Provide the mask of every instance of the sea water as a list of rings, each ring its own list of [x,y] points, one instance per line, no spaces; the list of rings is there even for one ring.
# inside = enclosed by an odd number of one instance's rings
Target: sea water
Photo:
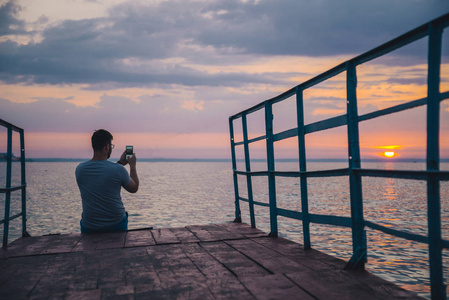
[[[234,188],[231,164],[227,162],[138,162],[137,168],[141,186],[136,194],[122,193],[123,202],[129,214],[129,229],[147,227],[164,228],[219,223],[232,221],[235,217]],[[79,232],[79,223],[82,209],[80,195],[75,179],[75,169],[79,162],[27,162],[26,168],[27,190],[27,231],[33,236],[49,234]],[[414,180],[363,177],[364,219],[392,228],[427,236],[426,182]],[[430,298],[427,245],[395,237],[367,228],[368,260],[366,267],[369,271],[406,289],[414,291],[422,296]],[[308,178],[309,213],[350,217],[349,182],[347,177]],[[352,249],[350,228],[313,224],[310,228],[312,247],[347,261],[351,257]],[[276,177],[277,207],[301,211],[300,188],[299,178]],[[279,235],[299,243],[303,242],[301,221],[278,217]],[[442,233],[444,239],[449,239],[449,182],[441,182]],[[361,167],[378,169],[425,170],[425,163],[364,163]],[[252,186],[255,201],[268,203],[267,177],[253,177]],[[270,231],[268,207],[255,206],[256,226],[266,232]],[[346,163],[324,163],[310,162],[307,170],[337,169],[346,167]],[[21,218],[11,221],[9,242],[21,235]],[[11,216],[20,212],[20,192],[14,192],[11,198]],[[291,162],[276,162],[276,170],[298,171],[298,164]],[[13,163],[13,185],[20,185],[20,163]],[[449,277],[449,252],[445,249],[443,270],[446,284]],[[250,223],[248,203],[240,202],[243,222]],[[239,176],[240,195],[247,198],[246,177]],[[5,187],[6,164],[0,161],[0,186]],[[266,170],[266,163],[254,162],[251,167],[253,171]],[[5,195],[0,195],[0,219],[4,216]],[[449,163],[441,166],[441,170],[449,170]],[[238,169],[245,169],[240,162]],[[4,226],[0,226],[2,235]]]

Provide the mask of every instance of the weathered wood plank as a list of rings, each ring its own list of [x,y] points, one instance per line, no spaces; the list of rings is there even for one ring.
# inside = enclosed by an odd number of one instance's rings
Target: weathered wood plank
[[[237,240],[235,241],[226,241],[226,243],[253,260],[257,263],[273,273],[284,273],[297,272],[298,270],[302,270],[308,267],[300,262],[302,260],[296,261],[277,252],[263,246],[251,240]]]
[[[195,243],[196,244],[191,244],[183,245],[182,250],[186,255],[195,265],[203,275],[207,279],[212,279],[224,277],[234,277],[233,273],[215,258],[199,245]]]
[[[249,225],[244,223],[227,223],[223,224],[217,224],[217,226],[220,226],[224,228],[229,231],[234,232],[237,234],[247,238],[256,237],[260,237],[267,236],[267,233],[264,232],[256,228],[253,228]]]
[[[375,294],[371,294],[366,290],[365,290],[363,285],[358,285],[357,282],[352,281],[341,273],[328,270],[325,272],[315,272],[312,270],[305,270],[300,272],[285,274],[288,278],[300,286],[305,291],[319,299],[358,299],[371,300],[378,299]]]
[[[54,239],[59,236],[43,236],[41,237],[20,238],[12,243],[6,248],[1,248],[0,253],[1,257],[15,257],[20,256],[39,255],[41,252],[50,247],[50,245]]]
[[[205,229],[204,230],[204,226],[200,225],[195,225],[197,226],[186,226],[186,228],[194,234],[200,241],[205,242],[212,241],[216,241],[217,239],[212,233]]]
[[[171,230],[180,241],[182,243],[186,243],[199,242],[200,240],[190,231],[186,228],[172,228]]]
[[[239,279],[234,276],[223,276],[219,277],[206,278],[206,283],[212,293],[213,293],[214,297],[213,299],[256,299],[241,282]]]
[[[226,230],[231,227],[227,226],[222,226],[215,224],[203,227],[204,229],[208,231],[215,237],[216,237],[216,240],[222,240],[241,239],[246,237],[237,231],[233,230]]]
[[[152,230],[153,236],[156,242],[156,244],[167,244],[180,243],[180,241],[173,232],[169,229],[165,228],[166,229],[156,229]]]
[[[264,246],[298,262],[310,269],[344,269],[346,262],[337,258],[330,256],[316,250],[312,249],[304,251],[303,247],[298,244],[283,238],[262,238],[258,239],[254,239],[254,241]]]
[[[223,242],[217,242],[213,243],[208,243],[202,245],[210,254],[227,268],[238,277],[251,276],[251,277],[269,275],[270,273],[268,270],[259,265],[254,261],[250,259],[241,253],[235,250],[231,247]]]
[[[131,231],[127,232],[125,242],[125,247],[146,246],[154,245],[157,243],[156,242],[150,230],[141,230],[137,231]]]
[[[309,294],[305,291],[299,287],[282,274],[273,274],[260,277],[245,277],[241,279],[244,284],[255,297],[257,299],[294,299],[315,300],[316,298]]]
[[[378,295],[385,298],[389,297],[393,297],[395,299],[422,299],[415,294],[409,291],[399,288],[395,285],[380,278],[368,272],[364,271],[357,271],[351,272],[341,271],[345,274],[350,276],[364,285],[367,290],[372,294]]]
[[[102,235],[102,239],[100,244],[99,242],[96,249],[110,249],[123,247],[125,243],[126,232],[115,232],[113,233],[106,233]]]
[[[164,287],[179,289],[179,276],[187,278],[187,282],[197,281],[204,282],[211,293],[210,298],[205,295],[199,295],[208,299],[225,299],[238,298],[251,299],[252,297],[248,291],[234,275],[225,267],[200,246],[196,243],[188,243],[190,244],[176,245],[163,251],[151,252],[158,261],[168,261],[184,264],[180,271],[173,271],[173,265],[161,264],[160,269],[169,268],[174,272],[170,274],[167,270],[163,271],[159,271],[158,275],[164,280],[168,279],[169,285]],[[194,267],[200,271],[200,273],[195,272],[191,273],[188,267],[190,264],[182,261],[187,257],[192,264],[191,267]],[[178,279],[173,282],[173,277]],[[169,278],[166,277],[168,274]]]
[[[81,234],[72,234],[68,235],[59,235],[54,237],[48,244],[48,246],[43,249],[40,254],[64,253],[71,252],[82,238]]]

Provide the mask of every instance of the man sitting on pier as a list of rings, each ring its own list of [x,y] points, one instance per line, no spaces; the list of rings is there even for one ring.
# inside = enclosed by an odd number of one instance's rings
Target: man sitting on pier
[[[108,161],[114,147],[112,143],[113,136],[103,128],[94,132],[91,139],[94,153],[91,160],[81,163],[77,167],[75,173],[81,196],[83,209],[81,222],[81,233],[109,232],[114,231],[126,231],[128,228],[128,216],[123,204],[121,197],[121,187],[123,186],[128,192],[133,193],[137,192],[139,185],[139,181],[136,169],[136,157],[134,153],[128,160],[124,151],[119,160],[116,164]],[[130,175],[123,166],[127,164],[130,164]]]

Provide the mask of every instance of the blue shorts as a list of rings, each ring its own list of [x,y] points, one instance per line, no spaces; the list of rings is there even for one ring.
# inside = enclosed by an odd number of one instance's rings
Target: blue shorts
[[[90,229],[82,225],[82,220],[80,221],[81,233],[84,234],[95,233],[112,232],[116,232],[127,231],[128,229],[128,214],[126,211],[126,215],[121,222],[115,225],[100,229]]]

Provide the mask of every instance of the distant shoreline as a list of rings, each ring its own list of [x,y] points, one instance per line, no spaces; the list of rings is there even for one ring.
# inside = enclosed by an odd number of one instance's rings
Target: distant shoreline
[[[139,158],[138,161],[141,162],[226,162],[231,163],[231,159],[194,159],[172,158]],[[89,160],[91,158],[27,158],[25,162],[81,162]],[[427,161],[424,159],[362,159],[362,162],[384,162],[407,163],[424,163]],[[321,162],[325,163],[338,162],[347,162],[347,159],[308,159],[307,162]],[[299,159],[290,159],[276,159],[276,162],[297,162]],[[266,159],[251,159],[252,162],[266,162]],[[449,158],[443,158],[439,160],[442,163],[449,163]],[[112,158],[109,160],[114,162],[118,160],[118,158]],[[244,162],[244,159],[237,159],[238,162]],[[5,159],[0,159],[0,162],[5,162]],[[20,162],[16,160],[15,160],[12,162]]]

